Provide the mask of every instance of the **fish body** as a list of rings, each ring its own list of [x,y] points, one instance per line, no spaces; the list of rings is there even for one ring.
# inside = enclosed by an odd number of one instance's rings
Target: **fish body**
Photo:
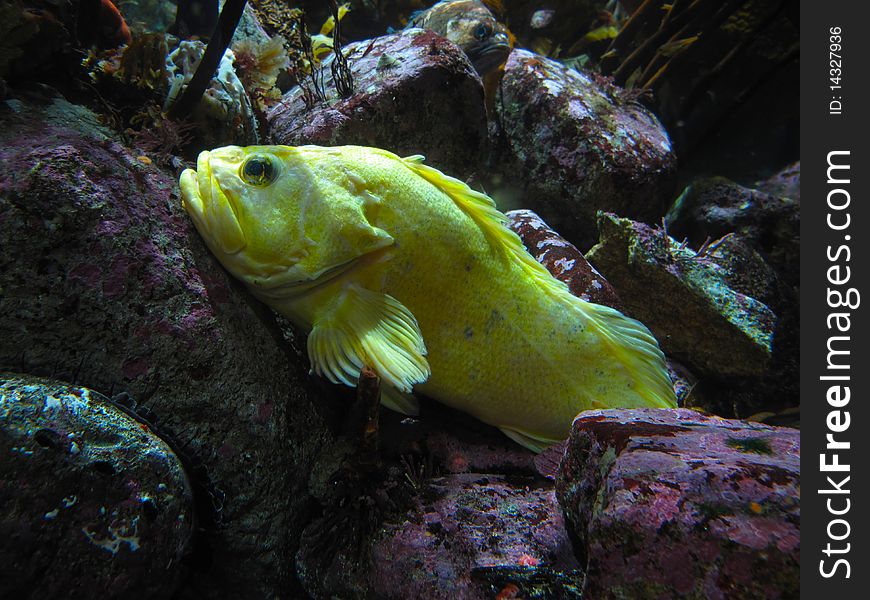
[[[383,404],[412,415],[418,405],[410,392],[419,392],[495,426],[520,443],[536,451],[566,437],[574,417],[582,410],[617,407],[674,407],[674,395],[658,345],[645,326],[613,309],[577,299],[528,254],[490,198],[422,163],[422,157],[401,158],[384,150],[363,147],[265,146],[244,148],[228,147],[200,154],[196,170],[186,169],[180,181],[184,205],[210,248],[233,275],[244,281],[255,295],[309,333],[308,351],[313,371],[337,383],[354,385],[363,366],[373,367],[382,380]]]
[[[511,50],[511,40],[509,32],[503,24],[499,22],[487,6],[479,0],[444,0],[412,16],[408,23],[408,27],[416,27],[431,30],[457,44],[467,55],[478,73],[482,76],[494,70],[505,62]]]

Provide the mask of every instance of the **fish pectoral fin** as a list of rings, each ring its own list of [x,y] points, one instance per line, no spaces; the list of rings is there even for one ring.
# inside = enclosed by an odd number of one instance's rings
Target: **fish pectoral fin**
[[[400,391],[390,386],[383,386],[381,389],[381,404],[390,409],[408,416],[415,416],[419,415],[420,411],[419,401],[412,394]]]
[[[515,442],[537,454],[541,452],[551,445],[561,441],[559,440],[550,439],[535,436],[512,429],[504,427],[498,428],[507,436]]]
[[[414,384],[425,382],[432,371],[425,357],[427,352],[417,321],[411,312],[396,299],[384,293],[374,292],[353,284],[348,284],[316,319],[308,338],[307,347],[313,371],[333,382],[354,386],[363,367],[368,366],[374,369],[385,385],[401,392],[410,392]]]

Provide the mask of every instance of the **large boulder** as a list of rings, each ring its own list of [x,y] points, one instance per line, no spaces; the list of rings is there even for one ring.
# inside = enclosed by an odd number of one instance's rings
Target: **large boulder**
[[[554,481],[541,476],[532,453],[509,440],[500,431],[469,416],[423,398],[420,418],[409,418],[385,411],[379,423],[380,459],[373,464],[346,465],[359,460],[360,452],[349,446],[334,446],[325,453],[344,456],[345,468],[313,475],[308,486],[326,508],[305,530],[296,562],[307,592],[316,598],[492,598],[502,591],[516,590],[515,597],[578,598],[582,583],[582,570],[574,555],[554,491]]]
[[[569,240],[585,251],[595,242],[595,211],[604,210],[647,222],[657,222],[666,211],[675,180],[676,160],[666,132],[653,114],[631,99],[626,92],[592,72],[581,72],[525,50],[517,49],[509,57],[501,84],[498,117],[508,149],[506,180],[521,191],[526,204]]]
[[[692,245],[700,245],[707,239],[718,239],[730,233],[760,253],[790,286],[799,285],[800,212],[799,191],[799,166],[789,168],[758,185],[771,191],[746,187],[722,177],[701,178],[690,183],[667,213],[668,230],[677,238],[687,237]]]
[[[293,559],[299,531],[308,518],[306,476],[323,445],[329,443],[306,374],[287,347],[271,316],[230,278],[208,251],[181,206],[176,177],[128,150],[98,124],[95,114],[44,93],[7,100],[0,114],[0,256],[0,368],[70,380],[107,395],[127,394],[177,433],[178,443],[202,462],[212,490],[199,515],[206,535],[190,565],[182,594],[203,597],[274,597],[293,587]]]
[[[469,473],[436,478],[426,483],[421,490],[422,503],[413,511],[397,520],[385,523],[373,547],[373,590],[379,597],[400,599],[411,598],[491,598],[510,585],[517,589],[517,597],[578,597],[583,584],[582,572],[573,553],[551,483],[532,477]]]
[[[599,219],[601,241],[586,255],[619,291],[625,302],[627,313],[645,323],[657,338],[664,352],[686,364],[695,372],[721,378],[737,376],[759,376],[765,373],[771,357],[776,315],[763,303],[731,288],[721,267],[707,254],[694,250],[670,238],[665,231],[610,214],[602,214]]]
[[[319,71],[328,100],[323,102],[312,99],[312,82],[308,79],[286,93],[279,104],[269,110],[268,117],[273,143],[292,145],[314,144],[329,146],[351,144],[383,148],[401,155],[424,154],[429,164],[457,177],[465,177],[471,174],[484,157],[487,145],[487,125],[482,83],[462,50],[456,45],[432,32],[419,29],[410,29],[398,33],[350,44],[343,51],[353,78],[353,94],[347,98],[337,98],[332,68],[336,56],[330,54]]]
[[[557,495],[587,567],[587,596],[605,599],[666,597],[697,598],[792,598],[798,596],[800,552],[800,436],[797,430],[704,416],[688,409],[588,411],[575,420],[557,480]]]
[[[127,597],[131,598],[170,597],[177,588],[197,525],[191,486],[181,461],[167,443],[95,391],[42,378],[0,373],[0,514],[0,556],[6,568],[0,583],[0,597]]]

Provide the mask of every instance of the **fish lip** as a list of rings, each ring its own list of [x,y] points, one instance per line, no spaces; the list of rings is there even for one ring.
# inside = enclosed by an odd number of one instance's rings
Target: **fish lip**
[[[506,43],[487,43],[465,50],[470,61],[477,71],[482,75],[487,73],[499,65],[506,61],[511,51],[510,45]]]
[[[197,187],[200,200],[204,211],[213,200],[212,181],[210,166],[210,157],[211,155],[209,151],[203,151],[198,154],[196,171],[197,179]]]

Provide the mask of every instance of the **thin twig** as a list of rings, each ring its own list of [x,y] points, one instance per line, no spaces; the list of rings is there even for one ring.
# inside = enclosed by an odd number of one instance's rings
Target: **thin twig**
[[[169,115],[174,118],[181,118],[187,116],[198,103],[213,77],[233,36],[246,4],[247,0],[226,0],[214,31],[197,68],[190,82],[182,93],[169,109]]]

